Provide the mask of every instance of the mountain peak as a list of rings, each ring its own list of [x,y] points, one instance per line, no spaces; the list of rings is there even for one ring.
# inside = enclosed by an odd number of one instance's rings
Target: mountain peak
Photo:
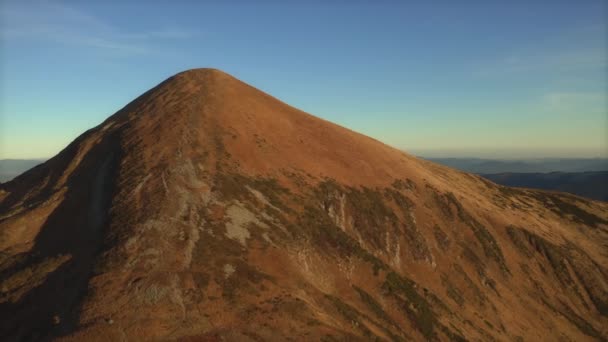
[[[215,68],[191,68],[193,69],[188,69],[177,73],[173,76],[180,76],[178,75],[187,76],[199,76],[220,75],[228,75],[227,73],[219,69]]]
[[[212,68],[194,68],[183,71],[177,73],[169,78],[168,80],[186,80],[202,82],[215,81],[219,81],[236,80],[234,77],[223,71],[218,69]]]
[[[191,95],[204,96],[220,88],[227,86],[231,83],[243,83],[232,76],[218,69],[210,68],[195,68],[179,72],[168,78],[149,91],[142,95],[142,97],[148,96],[148,99],[156,100],[153,97],[161,97],[161,99],[169,99],[168,96],[172,95]],[[182,100],[184,99],[171,98],[171,100]]]

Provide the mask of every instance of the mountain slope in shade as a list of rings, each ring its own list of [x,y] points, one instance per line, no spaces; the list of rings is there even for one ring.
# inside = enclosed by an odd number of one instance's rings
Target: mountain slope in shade
[[[370,138],[299,111],[222,72],[211,69],[198,69],[177,74],[144,94],[98,126],[84,133],[58,155],[0,187],[0,336],[10,340],[62,339],[69,340],[296,340],[577,340],[608,339],[608,205],[565,194],[506,188],[480,178],[410,156]]]

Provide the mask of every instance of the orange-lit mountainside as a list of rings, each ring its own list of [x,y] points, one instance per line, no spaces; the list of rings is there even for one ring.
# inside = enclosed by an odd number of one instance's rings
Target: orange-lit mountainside
[[[177,74],[156,86],[94,128],[81,135],[55,157],[0,186],[0,335],[3,340],[45,340],[120,341],[124,340],[243,341],[374,340],[591,341],[608,339],[608,204],[558,192],[510,188],[412,156],[373,139],[298,110],[216,69],[196,69]]]

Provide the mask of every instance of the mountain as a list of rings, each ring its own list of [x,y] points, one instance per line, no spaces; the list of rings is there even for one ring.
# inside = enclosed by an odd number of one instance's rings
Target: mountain
[[[541,173],[510,173],[488,174],[482,174],[482,176],[496,183],[507,186],[532,188],[562,191],[597,200],[608,201],[608,171],[599,171],[595,172],[587,172],[565,173],[561,172]]]
[[[608,171],[608,159],[604,158],[546,158],[532,159],[510,160],[502,160],[471,158],[425,158],[428,160],[467,172],[482,174],[504,173],[508,172],[521,173],[537,173],[560,172],[579,172],[602,171]]]
[[[45,161],[42,159],[0,159],[0,182],[8,181],[12,179],[27,170],[37,165],[38,165]]]
[[[212,69],[196,69],[177,74],[140,96],[96,127],[81,135],[58,155],[0,186],[0,335],[5,340],[45,340],[57,338],[68,341],[175,340],[192,341],[331,340],[600,340],[608,338],[608,205],[568,194],[502,187],[482,178],[411,156],[375,140],[297,110],[223,72]]]

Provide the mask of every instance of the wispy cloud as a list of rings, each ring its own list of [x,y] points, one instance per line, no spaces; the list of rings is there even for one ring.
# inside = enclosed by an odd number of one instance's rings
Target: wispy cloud
[[[551,92],[543,95],[540,102],[542,107],[553,112],[560,112],[579,113],[583,111],[594,113],[607,113],[608,97],[606,94],[598,92]]]
[[[106,23],[102,19],[80,10],[57,2],[40,2],[33,4],[23,5],[8,2],[0,6],[0,38],[4,40],[21,39],[43,40],[61,44],[73,45],[78,47],[99,49],[121,55],[145,54],[151,52],[156,44],[173,40],[185,40],[195,36],[198,32],[178,27],[164,27],[153,30],[136,31],[123,29]]]
[[[586,49],[565,51],[552,51],[541,53],[519,53],[513,54],[501,60],[495,65],[481,70],[481,72],[486,74],[515,73],[524,73],[534,71],[568,71],[586,69],[594,69],[603,68],[608,65],[605,48],[587,48]]]
[[[547,37],[547,41],[534,46],[523,46],[513,50],[505,51],[503,57],[480,67],[473,72],[477,76],[501,76],[507,74],[523,74],[537,72],[565,72],[608,68],[608,56],[606,40],[606,25],[595,25],[575,29],[554,37]]]

